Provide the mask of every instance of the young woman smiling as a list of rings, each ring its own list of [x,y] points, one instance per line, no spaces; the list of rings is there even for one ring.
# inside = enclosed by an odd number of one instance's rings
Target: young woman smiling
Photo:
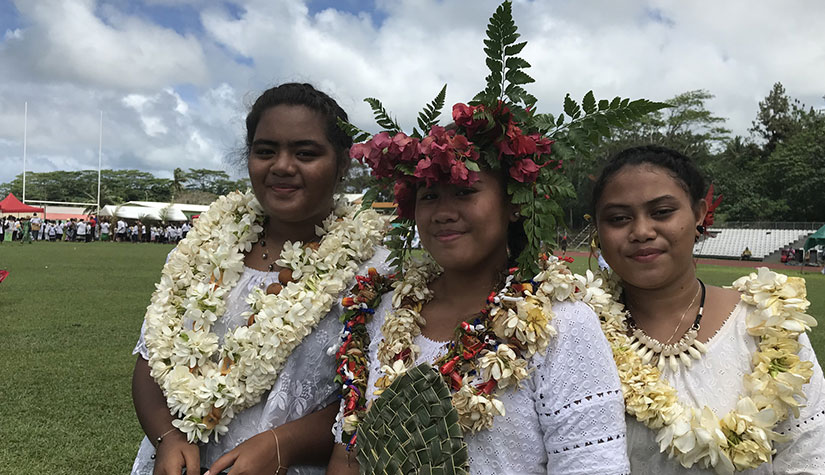
[[[351,139],[336,123],[347,115],[331,98],[307,84],[284,84],[266,91],[256,100],[246,119],[246,153],[252,192],[235,192],[215,202],[170,254],[149,308],[135,353],[139,354],[133,377],[133,397],[138,418],[146,434],[131,472],[137,474],[180,474],[184,467],[188,473],[218,473],[230,467],[229,474],[282,474],[294,465],[293,473],[321,473],[332,446],[329,428],[335,413],[336,387],[327,376],[334,371],[334,359],[324,351],[336,337],[340,310],[338,294],[345,289],[359,268],[381,267],[387,252],[377,253],[387,222],[370,210],[356,214],[356,208],[333,199],[335,187],[348,168]]]
[[[825,443],[825,381],[805,331],[817,323],[806,312],[804,279],[782,276],[765,269],[736,281],[731,289],[707,285],[697,278],[692,253],[694,242],[703,233],[707,211],[705,180],[689,158],[660,146],[629,148],[611,159],[595,183],[592,200],[601,253],[620,282],[618,289],[608,291],[625,307],[605,305],[600,313],[623,380],[628,416],[628,447],[633,473],[730,473],[741,470],[755,474],[825,473],[825,460],[821,448]]]

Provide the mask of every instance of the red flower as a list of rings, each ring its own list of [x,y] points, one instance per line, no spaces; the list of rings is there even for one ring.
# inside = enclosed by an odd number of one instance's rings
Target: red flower
[[[394,193],[395,201],[398,206],[398,216],[402,218],[414,219],[415,207],[415,186],[408,180],[403,180],[403,179],[396,182],[394,186]]]
[[[529,183],[534,182],[537,178],[540,170],[544,165],[540,166],[535,163],[531,158],[524,158],[515,162],[513,166],[509,168],[509,173],[512,178],[522,183]]]
[[[462,103],[458,103],[453,106],[453,119],[456,124],[464,129],[467,137],[471,138],[475,136],[479,129],[483,130],[488,127],[488,121],[484,118],[476,119],[473,117],[476,110],[477,110],[483,106],[469,106]]]

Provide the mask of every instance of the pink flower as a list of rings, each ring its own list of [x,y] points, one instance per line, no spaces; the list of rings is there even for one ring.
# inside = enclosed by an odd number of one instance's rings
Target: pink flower
[[[424,158],[418,161],[414,173],[414,177],[424,180],[427,186],[429,186],[433,183],[439,181],[440,175],[441,175],[438,164],[437,164],[429,157],[425,156]]]
[[[510,176],[517,181],[523,183],[530,183],[536,181],[540,170],[544,165],[540,166],[535,163],[531,158],[525,158],[516,161],[513,166],[510,167],[509,172]]]
[[[396,182],[393,189],[395,202],[398,206],[397,216],[404,218],[414,219],[415,201],[415,186],[411,181],[402,179]]]
[[[464,129],[467,137],[471,138],[474,137],[479,129],[483,130],[487,128],[488,124],[488,120],[483,118],[477,119],[473,117],[476,110],[477,110],[483,106],[469,106],[462,103],[458,103],[453,106],[453,119],[456,124]]]

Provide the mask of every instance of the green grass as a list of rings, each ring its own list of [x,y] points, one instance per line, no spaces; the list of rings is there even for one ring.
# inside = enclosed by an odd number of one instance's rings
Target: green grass
[[[142,435],[131,404],[130,380],[135,358],[131,354],[138,335],[144,311],[170,245],[96,243],[36,243],[32,245],[0,244],[0,267],[11,273],[0,286],[0,377],[3,388],[0,392],[0,474],[101,474],[128,473]]]
[[[17,243],[5,243],[0,246],[0,268],[10,271],[10,275],[0,286],[0,451],[0,474],[108,474],[128,472],[142,437],[131,403],[130,380],[135,358],[131,353],[137,338],[144,311],[166,255],[172,247],[168,245],[100,243],[81,244],[63,243],[38,243],[23,246]],[[813,316],[825,317],[825,275],[805,273]],[[724,267],[700,266],[699,274],[706,282],[717,285],[730,283],[747,269]],[[816,328],[811,336],[821,362],[825,354],[825,328]],[[579,258],[571,267],[580,272],[586,265],[586,259]]]

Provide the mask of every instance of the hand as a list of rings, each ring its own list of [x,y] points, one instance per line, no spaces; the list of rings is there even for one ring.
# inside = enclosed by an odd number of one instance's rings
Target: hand
[[[247,440],[215,461],[209,469],[206,475],[215,475],[231,466],[230,475],[268,475],[284,473],[285,471],[276,472],[279,467],[279,462],[282,467],[287,467],[284,447],[281,447],[280,462],[278,458],[278,452],[274,435],[271,431],[267,430]]]
[[[185,435],[178,431],[174,431],[163,437],[162,442],[157,446],[153,475],[181,475],[184,466],[189,474],[200,474],[200,460],[199,447],[195,444],[188,443]]]

